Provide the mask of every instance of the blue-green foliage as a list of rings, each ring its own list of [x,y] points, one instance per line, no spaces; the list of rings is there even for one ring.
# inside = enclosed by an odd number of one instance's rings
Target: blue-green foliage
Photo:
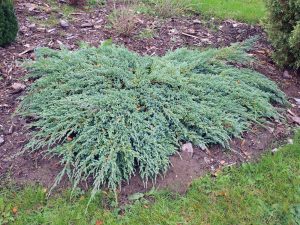
[[[227,146],[230,138],[239,135],[248,128],[251,123],[262,123],[267,118],[279,118],[279,114],[271,103],[286,104],[285,96],[275,84],[262,75],[249,69],[233,67],[234,62],[244,63],[249,61],[243,44],[220,49],[210,49],[204,52],[180,49],[163,57],[143,57],[120,47],[104,45],[98,48],[86,47],[73,52],[66,50],[56,51],[45,48],[37,50],[37,60],[28,65],[30,76],[37,79],[22,102],[19,111],[21,115],[36,118],[31,124],[33,137],[26,147],[32,150],[44,149],[46,154],[60,156],[64,169],[58,177],[57,183],[66,172],[74,182],[74,187],[82,180],[93,177],[93,194],[104,184],[115,191],[122,180],[128,180],[135,172],[139,172],[145,181],[156,177],[159,173],[167,170],[169,166],[169,156],[176,152],[181,142],[190,141],[201,147],[213,144]]]

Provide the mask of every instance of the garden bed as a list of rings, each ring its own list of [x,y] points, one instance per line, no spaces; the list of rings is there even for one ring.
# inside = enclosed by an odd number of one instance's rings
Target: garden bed
[[[55,18],[59,18],[60,13],[64,13],[41,1],[35,1],[30,4],[26,1],[17,1],[16,9],[20,25],[20,34],[16,42],[10,46],[0,49],[2,79],[0,81],[0,135],[3,135],[4,142],[0,146],[0,176],[9,175],[14,181],[22,183],[38,182],[47,187],[51,186],[61,167],[57,159],[44,159],[38,152],[30,155],[14,157],[24,146],[28,141],[28,135],[24,128],[25,123],[31,122],[17,117],[11,118],[19,102],[19,97],[24,94],[23,86],[16,88],[14,83],[22,83],[30,87],[31,81],[19,81],[27,73],[20,65],[19,61],[36,58],[32,49],[42,46],[58,49],[62,43],[71,50],[77,49],[80,41],[84,41],[96,46],[106,39],[112,38],[114,43],[126,45],[126,47],[143,55],[164,55],[167,51],[187,46],[194,48],[215,47],[226,46],[238,41],[243,41],[254,35],[259,35],[259,40],[251,52],[258,60],[251,66],[257,70],[278,83],[279,87],[285,92],[294,105],[291,111],[296,115],[300,114],[299,108],[295,103],[293,98],[299,98],[299,78],[283,75],[283,71],[276,68],[269,56],[272,49],[266,40],[266,37],[259,26],[249,25],[231,20],[222,21],[208,20],[203,20],[198,16],[187,16],[163,20],[145,15],[140,15],[137,21],[136,28],[131,35],[125,37],[118,34],[108,26],[108,16],[112,9],[112,5],[95,9],[90,9],[88,13],[80,10],[69,11],[65,19],[69,21],[68,27],[64,28],[59,24],[45,25],[38,22],[40,20]],[[195,149],[192,157],[181,157],[177,155],[171,157],[172,166],[163,179],[159,178],[155,185],[159,187],[165,187],[183,193],[194,178],[209,172],[216,175],[221,168],[257,158],[264,150],[274,148],[282,141],[287,139],[290,135],[291,131],[289,127],[294,125],[294,121],[288,119],[288,124],[284,124],[278,121],[272,121],[272,125],[267,128],[253,126],[250,131],[243,134],[242,139],[235,139],[231,141],[231,147],[234,151],[225,151],[221,146],[212,146],[206,151]],[[123,196],[144,190],[144,186],[139,176],[134,176],[128,184],[124,184],[122,190]],[[139,34],[148,28],[152,30],[153,34],[146,38]],[[67,180],[62,186],[69,186]],[[283,115],[289,114],[283,111]]]

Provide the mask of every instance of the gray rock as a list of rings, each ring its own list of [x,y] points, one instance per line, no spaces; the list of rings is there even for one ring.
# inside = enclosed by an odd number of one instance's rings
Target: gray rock
[[[192,144],[188,142],[188,143],[183,144],[181,148],[182,153],[181,154],[183,160],[190,160],[193,156],[193,148]]]
[[[185,152],[193,154],[193,148],[192,144],[188,142],[188,143],[183,144],[181,148],[182,152]]]
[[[13,88],[15,92],[19,92],[24,90],[26,87],[27,86],[21,83],[13,83],[11,87],[12,87],[12,90]]]
[[[68,28],[69,26],[69,25],[68,21],[64,20],[61,19],[60,22],[60,26],[63,28]]]
[[[283,74],[283,78],[288,79],[292,79],[292,77],[286,69]]]

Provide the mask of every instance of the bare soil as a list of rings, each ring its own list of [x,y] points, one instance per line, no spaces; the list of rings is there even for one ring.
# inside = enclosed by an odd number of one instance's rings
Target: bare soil
[[[0,178],[9,176],[12,180],[18,183],[38,183],[46,187],[50,187],[61,168],[59,159],[54,158],[50,159],[42,157],[38,152],[29,154],[19,155],[30,136],[24,127],[29,121],[13,116],[21,97],[26,91],[12,88],[13,83],[21,83],[30,86],[30,81],[23,79],[27,72],[21,65],[22,61],[35,58],[33,49],[41,46],[59,49],[61,44],[72,50],[78,48],[79,42],[84,41],[96,46],[110,37],[115,43],[124,45],[130,49],[144,55],[162,55],[166,52],[181,47],[197,48],[226,46],[238,41],[242,41],[257,35],[260,39],[251,53],[258,59],[252,67],[277,82],[279,86],[288,96],[292,104],[290,112],[284,110],[282,114],[287,118],[287,123],[282,123],[278,121],[270,121],[266,128],[253,126],[249,132],[245,132],[240,139],[235,138],[231,142],[231,150],[226,150],[219,146],[211,146],[207,151],[195,148],[192,156],[181,152],[171,157],[171,166],[168,172],[156,180],[155,187],[166,188],[180,193],[184,193],[193,179],[209,172],[215,177],[222,168],[258,158],[265,150],[275,148],[290,136],[295,123],[288,115],[300,116],[299,106],[295,103],[294,98],[300,98],[299,76],[290,71],[290,76],[283,76],[283,71],[275,66],[270,57],[271,48],[261,27],[249,25],[231,20],[222,21],[208,20],[202,20],[201,15],[180,17],[163,20],[145,15],[139,15],[134,31],[128,36],[119,35],[109,27],[108,16],[112,9],[112,3],[100,8],[96,8],[85,11],[78,9],[68,19],[69,27],[63,28],[59,23],[52,26],[42,26],[39,21],[44,23],[52,17],[58,20],[62,17],[61,12],[53,10],[51,6],[40,0],[18,0],[15,5],[20,27],[19,35],[15,43],[0,50],[0,137],[4,139],[4,143],[0,143]],[[121,190],[121,201],[126,201],[128,195],[138,192],[144,192],[152,187],[153,183],[149,182],[146,190],[141,178],[137,175],[130,180],[129,184],[123,183]],[[155,35],[149,38],[141,39],[138,35],[146,28],[151,28]],[[66,178],[60,187],[68,186],[69,183]]]

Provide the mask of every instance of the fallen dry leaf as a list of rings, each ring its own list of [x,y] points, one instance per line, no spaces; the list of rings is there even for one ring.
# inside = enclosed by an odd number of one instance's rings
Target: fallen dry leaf
[[[241,142],[241,146],[244,146],[246,141],[245,139]]]
[[[17,207],[13,207],[12,211],[15,215],[18,211],[18,208]]]
[[[96,225],[103,225],[104,224],[102,220],[97,220],[95,224]]]
[[[227,192],[223,191],[221,191],[217,193],[217,196],[222,196],[226,197],[227,196]]]
[[[218,169],[214,171],[211,175],[214,177],[216,177],[220,174],[221,170],[222,169]]]

